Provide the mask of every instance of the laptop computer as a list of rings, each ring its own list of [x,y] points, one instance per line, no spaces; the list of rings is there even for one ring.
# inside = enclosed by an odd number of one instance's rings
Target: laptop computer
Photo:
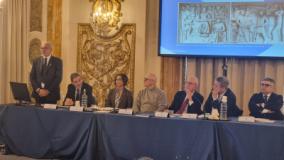
[[[26,104],[31,102],[31,100],[27,85],[26,83],[12,82],[10,82],[10,84],[12,92],[14,99],[18,101],[19,104]]]

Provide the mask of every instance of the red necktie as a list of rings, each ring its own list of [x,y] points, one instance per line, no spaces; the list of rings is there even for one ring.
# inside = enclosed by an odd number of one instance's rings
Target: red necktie
[[[189,99],[188,98],[185,100],[184,101],[180,107],[180,108],[177,112],[177,114],[182,114],[187,106],[189,102]]]

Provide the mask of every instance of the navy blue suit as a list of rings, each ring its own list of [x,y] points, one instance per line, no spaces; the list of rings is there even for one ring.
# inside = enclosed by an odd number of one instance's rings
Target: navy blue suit
[[[232,91],[228,88],[224,95],[225,96],[227,96],[227,116],[230,117],[236,117],[241,116],[243,111],[239,109],[237,105],[236,104],[236,97]],[[211,113],[212,107],[217,108],[220,114],[221,101],[219,99],[215,100],[213,100],[212,96],[212,92],[211,92],[204,106],[204,111],[207,113]]]
[[[94,104],[96,104],[96,101],[94,96],[93,95],[93,91],[92,87],[88,84],[84,82],[83,83],[81,89],[81,91],[79,97],[76,97],[75,92],[76,94],[76,89],[74,85],[69,83],[68,88],[65,98],[63,102],[63,106],[66,100],[66,98],[70,98],[75,104],[76,98],[81,101],[84,89],[85,91],[86,89],[86,94],[88,97],[87,102],[87,106],[89,107]]]
[[[60,101],[60,85],[62,78],[62,71],[63,69],[62,64],[62,60],[56,57],[52,56],[51,56],[49,61],[46,67],[42,64],[44,64],[44,60],[42,56],[40,57],[35,59],[33,62],[32,68],[30,74],[30,81],[33,89],[32,96],[36,99],[36,103],[43,104],[47,103],[56,104],[59,99]],[[40,97],[36,91],[38,88],[43,89],[47,89],[50,93],[45,97]],[[45,84],[44,88],[42,88],[41,83]]]
[[[190,105],[188,105],[187,113],[191,113],[202,114],[201,106],[203,102],[204,99],[202,95],[195,91],[192,97],[192,99],[193,103]],[[174,99],[169,109],[173,110],[175,114],[178,110],[179,110],[182,104],[185,99],[186,95],[186,92],[184,91],[179,91],[175,94]]]
[[[249,104],[250,115],[255,117],[258,118],[265,118],[275,120],[282,120],[283,118],[283,116],[280,110],[283,104],[283,99],[282,95],[277,95],[279,94],[272,93],[266,103],[265,102],[264,97],[262,93],[259,93],[255,94],[251,97],[248,106]],[[271,113],[262,113],[263,109],[267,109],[271,111],[273,112]],[[264,103],[264,107],[258,105],[262,103]]]

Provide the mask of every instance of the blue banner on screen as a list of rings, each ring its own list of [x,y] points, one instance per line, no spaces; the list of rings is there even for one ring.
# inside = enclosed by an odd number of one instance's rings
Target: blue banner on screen
[[[240,57],[284,57],[284,0],[161,0],[160,15],[160,55],[178,55],[201,56],[217,56]]]

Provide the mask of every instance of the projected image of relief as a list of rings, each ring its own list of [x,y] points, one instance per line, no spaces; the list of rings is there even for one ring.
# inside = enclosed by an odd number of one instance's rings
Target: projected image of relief
[[[226,44],[230,43],[237,44],[249,43],[254,44],[267,44],[284,43],[284,4],[282,3],[277,4],[253,3],[180,3],[179,6],[178,38],[178,43],[222,43]]]
[[[178,39],[180,43],[217,43],[228,42],[228,32],[227,27],[229,24],[229,17],[227,16],[230,12],[229,5],[225,3],[221,4],[215,4],[217,3],[212,4],[202,3],[203,4],[196,3],[192,4],[184,3],[180,3],[179,8],[179,25],[178,29],[179,35]]]

